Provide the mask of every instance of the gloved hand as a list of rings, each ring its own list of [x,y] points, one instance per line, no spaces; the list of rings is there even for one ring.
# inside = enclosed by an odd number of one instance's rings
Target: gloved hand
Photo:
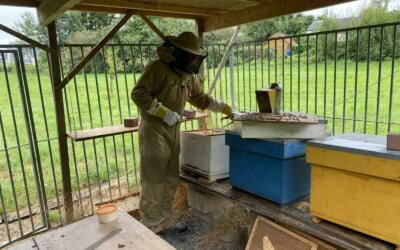
[[[172,126],[180,120],[180,115],[175,112],[171,111],[168,111],[163,120],[166,123],[170,126]]]
[[[216,112],[220,112],[230,117],[232,113],[232,108],[227,104],[223,102],[216,101],[212,101],[214,102],[211,102],[208,108],[211,111]]]
[[[180,120],[180,115],[168,109],[167,107],[163,106],[161,102],[157,102],[159,101],[155,98],[150,108],[147,112],[152,115],[156,116],[162,119],[166,123],[170,126],[174,125],[174,124]]]
[[[230,117],[232,114],[232,110],[233,112],[232,108],[227,104],[225,102],[220,112]]]

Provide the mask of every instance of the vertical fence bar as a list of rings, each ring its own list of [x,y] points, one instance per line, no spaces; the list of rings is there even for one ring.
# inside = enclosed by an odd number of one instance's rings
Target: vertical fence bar
[[[17,198],[16,191],[14,183],[14,177],[11,165],[11,162],[10,157],[8,152],[8,148],[7,141],[2,118],[0,112],[0,126],[1,134],[3,139],[3,143],[5,150],[5,155],[7,164],[8,172],[8,173],[10,177],[11,190],[13,195],[14,203],[16,210],[16,211],[18,222],[20,236],[22,237],[24,233],[23,232],[19,207],[18,201]],[[5,65],[5,63],[4,54],[2,52],[2,59]],[[16,54],[13,55],[16,56]],[[7,72],[7,71],[8,70],[4,71]],[[9,85],[9,83],[6,84]]]
[[[85,161],[85,168],[88,185],[89,197],[92,214],[94,213],[93,203],[91,186],[90,177],[86,155],[86,146],[84,140],[82,143],[84,149]],[[91,110],[91,106],[89,94],[88,81],[87,79],[86,64],[83,68],[83,74],[84,78],[87,101],[89,113],[89,117],[90,127],[93,128],[93,122]],[[83,46],[80,46],[81,56],[83,59],[84,57]],[[94,138],[92,141],[93,146],[95,147],[94,142]],[[96,158],[96,165],[97,163],[97,156]]]
[[[258,78],[257,77],[257,50],[256,41],[254,44],[254,51],[255,55],[254,60],[254,68],[255,84],[255,89],[256,91],[258,86],[257,82]],[[253,99],[252,97],[251,99]],[[255,106],[257,106],[256,104]]]
[[[391,73],[390,87],[389,106],[388,127],[388,131],[390,134],[391,130],[392,107],[393,99],[393,92],[394,74],[395,61],[396,53],[397,33],[397,24],[393,26],[394,31],[393,32],[393,43],[392,54]]]
[[[93,64],[93,69],[95,82],[97,98],[99,112],[100,122],[100,126],[103,126],[103,117],[101,105],[98,81],[97,70],[96,60],[96,56],[94,56],[92,60]],[[100,202],[103,202],[101,185],[100,174],[99,168],[97,162],[97,151],[96,140],[93,140],[94,153],[96,158],[96,172],[97,176]],[[105,138],[104,137],[102,138],[104,149],[105,147]],[[106,158],[106,167],[108,170],[108,163],[107,156],[105,156]],[[93,47],[94,46],[90,47],[93,48]],[[99,55],[101,55],[100,52]]]
[[[337,84],[337,46],[338,34],[339,33],[335,32],[334,52],[334,83],[333,90],[334,94],[333,99],[333,112],[332,116],[333,122],[333,126],[332,130],[334,136],[335,135],[336,123],[336,98],[337,88],[336,90]],[[326,89],[324,92],[324,100],[326,100]]]
[[[343,104],[342,123],[342,133],[345,133],[346,115],[346,106],[347,92],[347,88],[346,83],[347,85],[347,69],[348,61],[347,63],[348,51],[348,31],[346,31],[345,34],[345,54],[344,77],[344,87],[343,100]]]
[[[300,54],[301,38],[299,35],[298,46],[297,45],[298,54],[298,90],[297,88],[298,94],[298,112],[300,112],[300,75],[301,77],[300,70],[300,60],[301,62]]]
[[[133,140],[133,136],[131,133],[131,139],[133,152],[133,156],[134,168],[135,168],[134,172],[136,185],[139,185],[138,181],[137,170],[137,164],[136,159],[135,146]],[[133,47],[131,45],[130,47],[131,56],[132,64],[132,72],[135,85],[136,85],[136,78],[135,63],[135,59],[133,51]],[[138,115],[138,111],[136,107],[136,109]]]
[[[271,79],[270,66],[271,66],[270,63],[270,44],[271,40],[270,39],[266,40],[268,41],[267,49],[268,49],[267,53],[268,61],[268,85],[269,87],[271,83]]]
[[[368,38],[367,43],[368,41],[367,50],[367,65],[366,80],[365,97],[365,101],[364,120],[364,133],[365,135],[367,128],[366,130],[367,123],[368,105],[369,87],[369,76],[370,60],[370,56],[371,38],[371,28],[368,28]]]
[[[17,125],[14,107],[14,104],[12,96],[11,91],[9,80],[7,67],[6,62],[4,55],[4,53],[1,53],[5,78],[6,85],[7,89],[8,98],[10,103],[11,115],[12,115],[13,125],[16,137],[16,141],[17,145],[21,145],[20,144],[20,138]],[[25,194],[27,198],[28,206],[28,211],[29,211],[32,230],[35,230],[35,227],[32,216],[32,212],[30,198],[28,190],[28,187],[26,179],[25,168],[25,164],[24,164],[22,155],[21,148],[18,146],[18,154],[21,167],[21,169],[23,176],[23,180],[24,184]]]
[[[278,73],[277,70],[278,72],[277,67],[277,54],[278,56],[277,47],[277,39],[274,39],[275,44],[274,51],[274,55],[275,65],[274,63],[275,67],[275,82],[277,82],[277,77]]]
[[[106,83],[107,96],[109,108],[109,112],[110,116],[111,124],[113,124],[111,108],[110,96],[109,91],[109,87],[107,71],[106,54],[104,48],[102,48],[103,62],[105,79]],[[112,200],[112,199],[111,180],[110,179],[110,168],[108,164],[107,163],[107,176],[108,180],[109,192],[110,200]],[[106,141],[104,138],[103,142],[105,154],[106,162],[108,163],[108,156],[106,146]]]
[[[7,208],[4,201],[3,191],[1,187],[1,182],[0,184],[0,198],[2,210],[2,214],[1,215],[6,225],[7,234],[8,242],[11,242],[11,237],[10,228],[8,223],[8,219]],[[0,110],[0,122],[1,132],[3,139],[3,143],[6,141],[5,136],[3,130],[3,119]],[[4,145],[4,151],[6,154],[6,158],[7,156],[7,150],[8,150],[5,144]],[[3,57],[3,62],[5,62],[4,59]]]
[[[242,59],[242,65],[243,81],[243,90],[244,106],[244,110],[247,111],[246,108],[246,89],[245,84],[246,86],[245,73],[245,58],[244,60],[245,54],[244,44],[242,44],[242,54],[243,52]]]
[[[382,62],[383,46],[384,26],[381,26],[380,31],[380,43],[379,58],[379,62],[378,81],[378,90],[377,95],[376,114],[376,121],[375,119],[376,125],[375,130],[375,134],[378,134],[379,119],[380,103],[381,84],[382,72]]]
[[[310,47],[309,40],[309,35],[307,35],[306,40],[307,45],[306,46],[307,50],[306,48],[306,113],[308,113],[309,109],[309,45]]]
[[[317,115],[318,110],[317,106],[318,96],[318,34],[316,34],[315,45],[315,114]]]
[[[82,199],[80,184],[79,174],[76,154],[74,141],[71,141],[72,150],[73,154],[75,168],[75,172],[77,181],[78,193],[80,208],[82,215],[84,215]],[[74,81],[75,98],[77,106],[78,111],[78,115],[80,127],[81,130],[82,128],[82,122],[80,109],[78,93],[76,79],[75,75],[73,83]],[[73,107],[72,98],[71,96],[71,110],[73,121],[74,130],[76,131],[75,119],[75,115]],[[74,67],[74,60],[71,46],[69,46],[69,51],[71,62],[71,71]],[[69,92],[72,91],[70,90],[71,86],[69,86]],[[85,149],[84,145],[83,146]],[[86,159],[86,154],[85,157]]]
[[[113,64],[115,81],[116,86],[117,98],[118,102],[119,118],[121,124],[122,122],[122,112],[120,98],[119,90],[119,86],[117,70],[115,58],[115,52],[114,45],[111,45],[112,55],[112,60]],[[116,157],[115,159],[116,161],[117,179],[119,194],[121,197],[122,193],[121,194],[120,175],[119,166],[118,162],[116,145],[115,141],[115,137],[113,136],[114,149],[114,153]],[[123,141],[123,145],[125,154],[126,156],[125,140],[122,134],[121,136]],[[149,58],[150,56],[150,51],[149,53]],[[125,163],[126,165],[126,160]]]
[[[290,58],[290,112],[294,111],[293,110],[293,55],[291,50]],[[289,42],[289,48],[291,49],[292,47],[292,37],[290,37]],[[284,40],[282,40],[282,44],[284,44]],[[284,53],[284,51],[282,52]],[[282,55],[284,56],[284,54]]]
[[[261,56],[261,88],[264,88],[264,46],[263,42],[260,42]]]
[[[50,225],[45,187],[43,176],[42,167],[40,159],[40,155],[37,137],[36,134],[36,129],[34,121],[28,82],[26,75],[25,65],[21,46],[18,49],[18,55],[15,55],[16,61],[17,71],[22,73],[21,74],[17,74],[19,79],[18,80],[23,90],[20,91],[22,102],[24,109],[24,113],[26,113],[26,122],[31,153],[32,161],[34,169],[35,178],[37,182],[39,204],[41,211],[41,215],[43,223],[47,228]]]
[[[240,71],[239,54],[239,49],[238,44],[235,45],[236,51],[236,55],[237,73],[237,107],[239,111],[241,111],[240,94]]]
[[[249,70],[248,74],[249,80],[248,78],[249,90],[249,103],[250,107],[249,110],[252,111],[252,98],[251,93],[252,95],[251,84],[251,60],[250,47],[250,43],[248,43],[248,55],[249,53],[248,62],[248,70]]]
[[[284,100],[285,94],[285,57],[286,56],[282,55],[282,111],[286,110],[285,109],[285,98]],[[284,45],[285,44],[283,40],[282,43],[282,51],[284,51],[285,50]]]
[[[356,126],[357,112],[357,101],[358,83],[358,79],[359,61],[359,39],[360,29],[357,29],[356,34],[356,61],[355,74],[355,78],[354,97],[354,103],[353,108],[354,106],[353,115],[353,134],[356,130]]]
[[[328,33],[325,33],[324,40],[324,115],[323,115],[325,119],[326,117],[327,99],[326,95],[327,85],[327,64],[328,58],[327,51],[327,47]],[[337,33],[335,33],[335,40],[337,40]],[[337,47],[335,44],[335,49],[336,51]],[[335,117],[332,118],[335,119]]]
[[[124,74],[126,98],[128,106],[128,113],[130,117],[131,115],[131,110],[130,106],[128,85],[127,81],[126,66],[126,60],[125,55],[124,48],[122,45],[120,46],[123,64],[123,70]],[[128,174],[129,172],[127,164],[127,160],[126,153],[124,150],[124,159],[126,164],[125,165],[126,176],[127,182],[128,192],[129,194],[130,187],[129,182],[129,178]],[[131,137],[132,147],[133,145],[133,138],[132,133],[130,133]],[[125,147],[125,142],[124,145]],[[124,138],[124,135],[123,136]],[[125,148],[124,149],[125,151]]]

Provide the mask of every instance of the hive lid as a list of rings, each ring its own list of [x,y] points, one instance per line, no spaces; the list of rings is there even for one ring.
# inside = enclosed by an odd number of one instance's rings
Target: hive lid
[[[358,134],[347,134],[343,135],[335,136],[322,139],[312,140],[307,143],[308,146],[313,146],[322,148],[326,148],[341,151],[350,152],[372,156],[392,159],[396,160],[400,160],[400,151],[387,150],[386,145],[387,138],[383,136],[368,135]]]

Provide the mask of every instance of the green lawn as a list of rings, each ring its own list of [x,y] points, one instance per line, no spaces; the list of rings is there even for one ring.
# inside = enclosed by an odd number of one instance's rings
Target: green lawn
[[[336,69],[333,61],[328,61],[325,74],[325,63],[309,64],[308,79],[306,62],[303,57],[299,65],[294,58],[291,77],[289,58],[285,60],[284,75],[281,60],[277,65],[277,74],[275,78],[275,66],[273,60],[270,65],[270,79],[268,79],[268,62],[259,60],[234,66],[234,83],[235,109],[242,111],[257,110],[254,90],[267,86],[268,82],[280,82],[284,89],[284,110],[306,112],[328,118],[330,131],[335,133],[354,132],[386,135],[388,127],[391,81],[391,60],[384,61],[381,66],[381,80],[378,84],[379,63],[371,62],[369,66],[369,83],[366,87],[367,63],[361,61],[358,66],[357,92],[355,92],[356,64],[352,61],[347,62],[347,75],[345,81],[345,61],[337,61]],[[106,79],[105,74],[81,74],[76,77],[76,81],[71,81],[65,91],[68,101],[66,106],[67,130],[71,131],[122,123],[123,118],[137,115],[136,107],[130,99],[129,93],[140,74],[124,73],[113,74],[109,71]],[[12,172],[16,195],[20,207],[27,207],[27,201],[24,189],[25,185],[20,162],[20,154],[23,160],[27,186],[32,205],[37,201],[36,187],[21,98],[15,70],[8,73],[16,120],[16,126],[19,133],[19,144],[16,136],[4,73],[0,71],[0,107],[5,133],[0,133],[0,171],[2,194],[8,212],[16,209],[14,202],[6,153],[7,152]],[[139,165],[137,134],[126,135],[73,143],[69,140],[69,150],[72,181],[74,190],[78,189],[78,181],[81,188],[87,187],[89,181],[92,187],[97,187],[99,183],[107,183],[109,179],[117,179],[118,174],[122,183],[129,177],[129,183],[132,188],[138,181],[136,172]],[[50,201],[55,199],[55,182],[60,192],[62,187],[59,163],[55,115],[48,71],[41,72],[40,77],[42,87],[43,103],[41,97],[37,76],[34,71],[28,70],[27,77],[39,149],[40,158],[47,197]],[[391,120],[395,124],[391,125],[391,130],[400,130],[400,105],[399,64],[397,60],[394,69]],[[230,91],[230,69],[226,67],[216,87],[215,97],[232,102]],[[196,128],[196,123],[190,123],[181,126],[186,129]],[[205,72],[206,77],[213,78],[215,68]],[[380,86],[379,105],[379,115],[377,115],[378,86]],[[212,121],[217,126],[222,126],[217,116]],[[4,150],[4,134],[8,150]],[[368,89],[368,97],[366,103],[366,89]],[[122,194],[126,194],[128,190],[122,190]],[[316,65],[318,69],[316,81]],[[365,116],[368,122],[364,123]],[[379,122],[377,128],[376,118]]]

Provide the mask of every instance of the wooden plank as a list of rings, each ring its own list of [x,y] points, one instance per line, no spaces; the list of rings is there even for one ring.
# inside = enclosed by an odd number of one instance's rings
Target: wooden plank
[[[72,131],[67,133],[68,137],[75,141],[82,141],[86,140],[99,138],[116,135],[135,132],[138,131],[138,126],[134,127],[126,127],[123,125],[115,125],[113,126],[103,127],[77,131]],[[198,112],[194,118],[189,118],[183,117],[181,121],[182,122],[186,122],[198,119],[204,118],[208,116],[208,113],[202,113]]]
[[[310,213],[297,209],[295,205],[280,207],[273,203],[250,194],[231,187],[228,181],[221,181],[207,185],[190,176],[185,175],[181,175],[181,179],[187,183],[201,187],[206,191],[231,199],[233,203],[244,206],[257,213],[291,230],[298,231],[312,236],[324,240],[324,241],[340,248],[348,249],[383,250],[394,250],[394,245],[369,236],[340,226],[335,224],[324,221],[318,224],[313,223]]]
[[[146,10],[163,12],[170,13],[179,13],[198,16],[198,15],[203,16],[210,16],[217,15],[221,13],[221,11],[216,10],[213,8],[205,8],[185,6],[172,4],[168,4],[161,2],[158,3],[154,2],[137,1],[123,0],[83,0],[79,3],[82,5],[100,6],[105,7],[120,8],[138,10]]]
[[[114,126],[105,127],[99,128],[89,129],[85,130],[70,132],[67,133],[70,138],[75,141],[80,141],[99,138],[116,135],[134,132],[138,131],[138,127],[126,127],[123,125],[116,125]]]
[[[39,249],[84,249],[91,245],[106,235],[115,230],[120,228],[123,230],[113,237],[109,239],[96,248],[100,250],[127,249],[132,249],[151,250],[155,249],[166,250],[176,249],[170,245],[131,216],[123,211],[119,210],[117,220],[113,222],[105,224],[100,224],[98,221],[97,216],[92,216],[48,233],[35,237]]]
[[[50,53],[54,53],[53,54],[57,53],[56,51],[51,49],[46,45],[44,45],[14,30],[4,25],[0,24],[0,30],[1,30],[18,38],[22,40],[35,47],[37,47]]]
[[[287,229],[282,227],[275,223],[259,216],[258,216],[255,224],[252,231],[251,236],[246,247],[246,250],[264,250],[264,244],[263,240],[266,235],[267,237],[274,248],[282,250],[299,250],[310,249],[315,250],[319,247],[317,244]]]
[[[114,34],[118,32],[123,25],[129,20],[134,13],[134,11],[129,10],[126,14],[115,26],[100,42],[96,44],[92,50],[83,58],[79,64],[75,66],[67,76],[63,79],[61,83],[56,86],[56,89],[61,89],[65,87],[72,78],[92,59],[103,47],[113,36]]]
[[[43,0],[37,9],[37,13],[40,24],[45,25],[47,25],[54,21],[66,11],[79,2],[81,0]]]
[[[218,16],[210,17],[205,17],[205,31],[211,31],[236,25],[243,24],[250,22],[269,18],[291,14],[304,11],[328,6],[352,1],[354,0],[310,0],[306,1],[290,0],[282,0],[280,1],[264,1],[258,5],[244,9],[242,9],[225,13]]]

